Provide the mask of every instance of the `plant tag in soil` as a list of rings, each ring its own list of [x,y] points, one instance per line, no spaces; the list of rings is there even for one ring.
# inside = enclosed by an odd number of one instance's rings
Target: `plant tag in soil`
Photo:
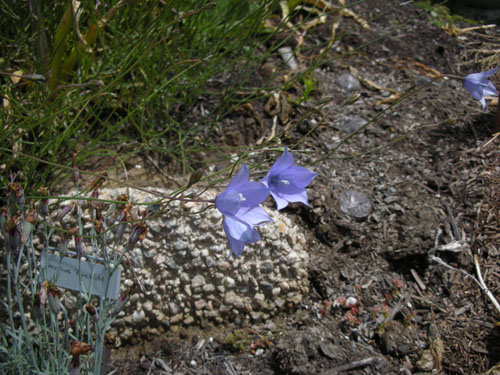
[[[49,280],[53,280],[57,286],[78,291],[83,291],[93,294],[102,296],[106,295],[108,298],[117,299],[119,294],[121,271],[121,266],[117,268],[110,277],[108,272],[102,264],[79,260],[74,258],[63,257],[45,252],[42,254],[41,261],[42,270],[46,271],[45,277]]]

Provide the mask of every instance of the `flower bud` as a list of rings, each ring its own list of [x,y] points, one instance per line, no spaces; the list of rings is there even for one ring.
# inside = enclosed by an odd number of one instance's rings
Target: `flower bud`
[[[75,251],[78,257],[80,257],[82,256],[84,251],[83,246],[82,239],[78,232],[78,228],[74,227],[76,228],[71,228],[68,230],[73,237],[74,237],[75,247]]]
[[[90,202],[92,208],[96,208],[99,202],[97,199],[99,198],[99,194],[98,190],[93,190],[95,191],[92,191],[91,197],[96,200],[92,200]]]
[[[84,251],[81,237],[79,236],[75,236],[75,251],[78,257],[80,257],[83,255]]]
[[[48,205],[49,200],[46,198],[42,198],[39,205],[38,210],[41,216],[45,218],[49,214]],[[49,194],[48,188],[41,187],[39,191],[42,196],[48,196]]]
[[[60,307],[60,303],[59,299],[61,298],[63,294],[62,293],[56,286],[53,282],[47,282],[47,287],[48,305],[51,312],[55,315],[59,314]]]
[[[17,183],[13,182],[12,182],[8,184],[7,189],[8,202],[9,210],[14,213],[17,209],[16,205],[17,206],[22,210],[24,206],[25,201],[24,196],[24,191],[22,187],[22,186]]]
[[[143,222],[139,222],[133,229],[129,237],[128,244],[130,248],[134,247],[138,241],[142,241],[146,236],[147,232],[147,228],[145,223]]]
[[[68,233],[62,233],[60,238],[59,243],[58,249],[62,257],[63,256],[67,254],[67,253],[69,242],[69,238],[70,238]]]
[[[127,288],[124,292],[120,293],[120,295],[113,306],[110,313],[109,313],[111,317],[113,317],[117,316],[120,311],[122,311],[123,308],[127,303],[136,285],[135,282],[131,287]]]
[[[25,217],[24,221],[23,222],[23,227],[21,237],[21,243],[24,244],[26,243],[31,233],[36,221],[35,220],[35,215],[34,210],[30,210]]]
[[[7,239],[9,246],[12,251],[17,251],[21,243],[21,235],[18,224],[21,216],[21,212],[19,210],[13,217],[6,220],[5,227],[5,231]]]
[[[203,170],[201,169],[196,169],[191,175],[187,186],[188,188],[200,181],[203,176]]]
[[[58,215],[57,218],[61,223],[62,221],[62,220],[73,208],[73,203],[71,203],[63,207],[63,208]]]
[[[85,309],[89,314],[94,322],[97,323],[99,319],[99,315],[98,315],[96,307],[91,303],[89,303],[85,305]]]

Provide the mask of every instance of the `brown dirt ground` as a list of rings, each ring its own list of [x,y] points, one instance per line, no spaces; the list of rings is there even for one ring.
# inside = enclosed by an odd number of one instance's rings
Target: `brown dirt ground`
[[[450,266],[476,276],[473,255],[477,255],[482,274],[493,295],[500,296],[500,240],[499,225],[500,139],[491,137],[494,106],[490,103],[484,112],[456,80],[438,80],[389,110],[341,147],[329,158],[319,163],[346,134],[339,130],[339,123],[347,116],[355,114],[371,120],[394,102],[392,94],[404,93],[413,86],[428,82],[435,72],[464,75],[494,64],[493,53],[473,52],[500,46],[499,27],[452,36],[430,23],[427,16],[410,2],[371,0],[351,6],[351,10],[368,22],[371,30],[364,30],[354,18],[344,16],[336,33],[346,33],[329,52],[334,59],[315,73],[320,83],[312,98],[302,105],[291,105],[273,113],[279,120],[275,130],[282,144],[290,146],[301,140],[300,149],[313,152],[297,154],[301,164],[307,164],[319,174],[309,189],[311,207],[293,206],[283,211],[304,227],[309,237],[311,291],[303,305],[264,324],[246,327],[185,328],[117,350],[113,366],[117,374],[331,374],[345,372],[351,374],[473,374],[487,371],[500,361],[500,340],[499,313],[473,280],[430,259],[429,250],[451,243],[464,245],[459,252],[439,251],[432,252]],[[229,145],[251,145],[270,136],[273,122],[272,108],[264,101],[251,104],[254,111],[236,111],[220,125],[219,141]],[[339,210],[338,195],[347,189],[357,189],[367,194],[372,204],[372,213],[365,220],[354,220]],[[352,105],[337,108],[348,96],[335,85],[335,77],[349,69],[361,79],[361,99]],[[330,37],[330,21],[317,27],[307,41],[313,48]],[[257,85],[280,60],[270,59],[255,78]],[[340,297],[356,297],[357,305],[350,308],[333,304]],[[286,95],[297,98],[301,89],[293,86]],[[328,95],[331,99],[327,105],[318,106]],[[347,58],[335,58],[351,49]]]

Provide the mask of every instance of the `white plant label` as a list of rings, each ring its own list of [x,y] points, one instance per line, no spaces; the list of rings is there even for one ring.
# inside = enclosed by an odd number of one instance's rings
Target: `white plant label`
[[[117,299],[119,295],[121,271],[121,267],[118,266],[109,279],[109,273],[103,265],[67,257],[61,257],[55,254],[43,253],[41,259],[41,267],[46,270],[47,279],[54,281],[57,286],[73,290],[80,291],[102,296],[107,295],[108,298]],[[106,294],[106,286],[108,278],[109,282]]]

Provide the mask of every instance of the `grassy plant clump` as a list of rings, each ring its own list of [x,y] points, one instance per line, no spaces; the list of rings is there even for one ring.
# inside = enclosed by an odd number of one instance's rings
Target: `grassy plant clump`
[[[24,202],[24,192],[20,185],[14,182],[8,185],[8,205],[2,208],[0,219],[0,242],[4,250],[1,254],[2,262],[2,272],[0,278],[3,292],[0,307],[1,324],[0,353],[0,373],[5,374],[78,374],[82,368],[86,373],[106,374],[109,368],[111,352],[115,346],[115,337],[111,332],[112,324],[130,297],[131,287],[119,294],[119,280],[122,263],[126,263],[130,252],[145,236],[147,229],[142,217],[138,217],[125,194],[116,201],[105,203],[96,199],[96,190],[87,194],[76,193],[72,200],[55,202],[49,206],[48,189],[42,189],[38,200]],[[63,290],[53,280],[66,284]],[[84,226],[91,229],[84,231]]]
[[[0,142],[12,152],[1,151],[2,159],[7,161],[2,167],[2,183],[7,184],[7,171],[21,171],[26,182],[25,187],[36,190],[54,171],[35,160],[25,160],[17,151],[54,163],[67,164],[73,149],[84,150],[79,155],[81,161],[101,149],[111,150],[125,157],[136,152],[154,151],[170,159],[177,159],[186,167],[191,152],[209,136],[215,122],[242,99],[237,92],[252,76],[254,70],[266,57],[263,46],[269,47],[272,36],[279,28],[270,33],[263,25],[277,7],[277,1],[243,1],[229,0],[214,2],[204,0],[133,2],[120,0],[116,2],[44,2],[40,1],[7,3],[0,5],[3,15],[0,25],[7,32],[2,34],[0,69],[2,75],[3,109],[1,113]],[[194,121],[190,116],[202,96],[214,98],[212,106]]]

